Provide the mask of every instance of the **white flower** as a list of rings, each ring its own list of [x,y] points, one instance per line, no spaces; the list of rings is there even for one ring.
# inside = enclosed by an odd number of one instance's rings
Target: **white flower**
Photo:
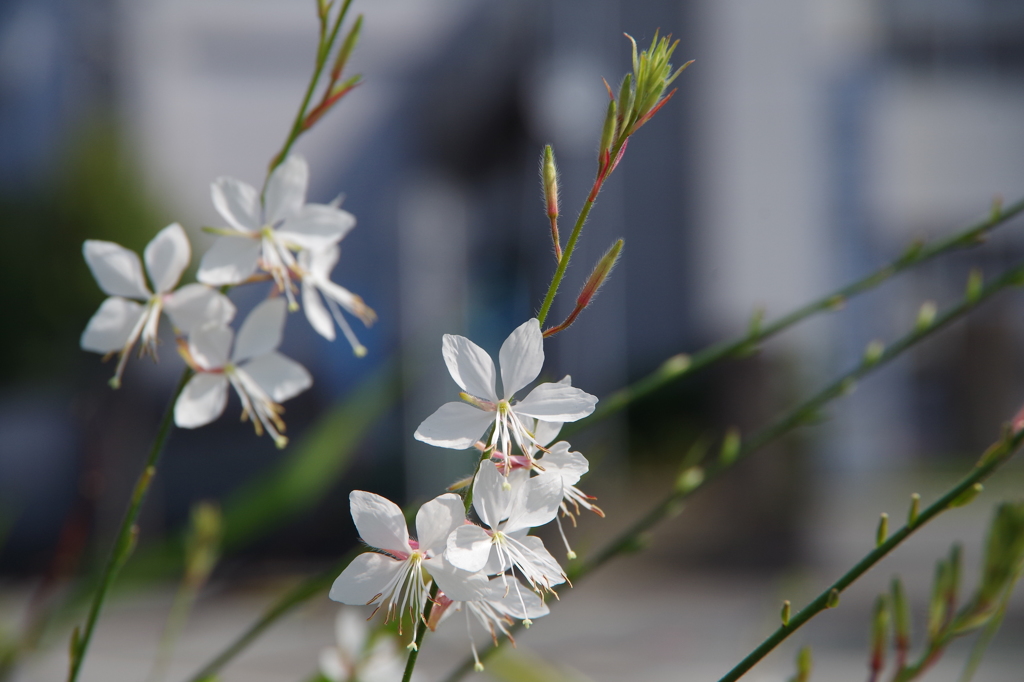
[[[340,251],[336,244],[320,251],[304,250],[298,253],[298,264],[302,285],[302,298],[303,308],[310,323],[316,331],[329,340],[335,340],[334,320],[336,321],[358,357],[366,356],[366,348],[359,342],[338,306],[361,319],[366,326],[370,326],[376,319],[376,313],[365,304],[361,298],[330,280],[330,275],[338,260]],[[321,295],[326,302],[327,306],[321,301]]]
[[[186,354],[189,364],[197,372],[185,386],[175,405],[174,418],[178,427],[195,428],[210,423],[221,415],[226,405],[229,384],[234,387],[242,403],[244,420],[250,417],[259,436],[265,427],[279,447],[285,447],[288,439],[281,434],[285,427],[280,415],[283,411],[280,403],[306,390],[313,383],[310,375],[302,365],[276,352],[281,340],[286,313],[284,300],[273,297],[261,303],[249,314],[235,338],[234,332],[224,324],[210,324],[194,331],[189,335]]]
[[[532,619],[541,617],[549,613],[549,608],[537,594],[525,588],[518,579],[501,577],[491,578],[480,590],[480,594],[477,599],[466,601],[454,601],[441,591],[438,595],[430,617],[430,626],[432,630],[452,613],[461,611],[466,614],[467,630],[477,672],[483,670],[472,634],[472,615],[489,633],[495,646],[498,646],[498,632],[503,633],[515,647],[515,641],[508,627],[513,624],[513,619],[522,619],[527,626],[532,623]]]
[[[560,506],[562,513],[570,518],[575,526],[576,522],[575,514],[579,513],[581,507],[594,512],[603,518],[605,514],[593,501],[595,497],[585,494],[575,485],[589,469],[589,463],[581,453],[569,451],[569,443],[561,441],[551,447],[536,464],[540,472],[539,477],[555,480],[561,492],[562,498]],[[568,559],[576,559],[576,554],[570,547],[560,520],[556,515],[557,527],[566,548]]]
[[[543,525],[554,519],[562,501],[561,484],[553,477],[528,477],[524,469],[507,478],[491,466],[481,466],[473,486],[473,506],[481,520],[490,530],[472,524],[460,525],[448,538],[445,557],[454,567],[474,573],[481,571],[489,575],[503,573],[510,568],[519,571],[534,590],[545,589],[550,591],[552,587],[565,581],[565,575],[538,537],[526,535],[530,528]]]
[[[443,355],[451,376],[465,392],[459,395],[465,402],[448,402],[420,424],[415,434],[416,439],[437,446],[458,449],[471,448],[493,422],[494,429],[487,447],[498,448],[507,458],[511,455],[509,442],[513,439],[525,455],[530,455],[538,444],[535,435],[527,429],[526,424],[533,424],[533,419],[549,422],[575,421],[593,413],[597,398],[565,383],[543,383],[537,386],[521,401],[513,403],[511,398],[539,375],[544,359],[543,338],[537,319],[531,319],[513,331],[503,344],[499,353],[503,391],[503,397],[499,400],[495,386],[495,368],[491,358],[478,346],[463,336],[445,335],[443,341]]]
[[[430,583],[423,569],[438,583],[439,588],[458,597],[474,596],[473,581],[486,581],[486,576],[474,576],[447,565],[442,557],[449,533],[466,523],[463,502],[457,494],[444,494],[424,504],[416,514],[417,541],[410,538],[404,517],[399,507],[385,498],[368,492],[356,490],[350,494],[350,506],[353,520],[363,542],[376,550],[358,555],[334,582],[329,594],[332,600],[353,605],[376,605],[385,608],[386,620],[397,617],[401,629],[401,614],[407,610],[415,623],[428,598]]]
[[[319,660],[320,673],[331,682],[392,682],[402,676],[404,664],[396,649],[393,637],[382,633],[371,642],[365,620],[353,610],[345,608],[339,611],[336,621],[336,646],[326,647],[321,652]]]
[[[215,286],[240,283],[247,279],[260,267],[270,274],[277,286],[287,297],[291,308],[296,309],[291,283],[291,275],[297,272],[297,262],[293,252],[305,249],[321,251],[335,245],[355,224],[355,218],[349,213],[331,205],[304,203],[308,181],[308,167],[304,159],[298,156],[289,156],[271,174],[262,200],[259,192],[248,184],[232,178],[220,177],[212,185],[212,198],[216,209],[230,226],[217,232],[222,235],[202,258],[197,278],[202,282]]]
[[[120,352],[120,358],[111,385],[117,388],[132,347],[141,339],[140,354],[147,351],[155,360],[160,314],[166,311],[178,333],[188,333],[205,323],[216,322],[227,324],[235,315],[235,308],[226,296],[202,284],[189,284],[172,293],[191,257],[190,244],[180,224],[174,223],[161,230],[145,247],[144,258],[152,289],[148,287],[138,254],[113,242],[88,240],[83,243],[83,255],[101,289],[109,295],[88,323],[79,343],[84,350],[107,354]]]

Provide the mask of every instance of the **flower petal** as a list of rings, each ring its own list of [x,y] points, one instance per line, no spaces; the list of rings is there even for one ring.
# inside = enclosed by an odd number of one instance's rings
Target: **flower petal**
[[[510,506],[507,521],[502,528],[503,532],[510,532],[544,525],[554,519],[561,504],[563,496],[562,480],[556,476],[541,475],[529,479],[518,488]]]
[[[279,238],[292,245],[319,252],[338,243],[356,224],[356,219],[351,213],[328,205],[318,204],[307,204],[295,215],[288,218],[276,232]]]
[[[256,189],[244,182],[228,177],[218,177],[211,186],[212,199],[216,209],[225,220],[233,227],[242,232],[250,233],[259,231],[262,226],[259,194]]]
[[[346,682],[348,677],[348,673],[342,661],[338,647],[324,647],[320,652],[319,661],[319,669],[322,676],[331,682]]]
[[[275,351],[255,358],[238,370],[246,373],[276,402],[281,403],[295,396],[309,388],[312,384],[312,378],[308,371],[299,363]]]
[[[83,254],[88,265],[101,289],[108,295],[139,299],[149,299],[151,295],[145,282],[140,261],[136,253],[113,242],[94,240],[86,240],[83,245]]]
[[[207,324],[227,325],[233,318],[236,312],[236,308],[227,296],[212,288],[202,284],[195,283],[184,286],[164,298],[163,308],[170,318],[173,325],[182,333],[187,334]]]
[[[568,422],[575,421],[591,414],[594,410],[598,399],[578,388],[558,383],[543,383],[534,388],[524,400],[511,407],[516,414],[535,418],[545,421],[555,421]]]
[[[338,645],[337,649],[343,657],[354,663],[362,656],[369,634],[366,622],[355,610],[347,609],[341,609],[336,617],[335,628],[336,640]]]
[[[537,594],[520,582],[518,586],[508,587],[507,580],[514,580],[519,583],[517,578],[504,578],[499,576],[489,580],[486,598],[492,606],[502,613],[515,619],[534,618],[542,617],[550,612],[549,608]]]
[[[537,318],[533,318],[524,323],[512,332],[503,344],[499,352],[499,362],[501,369],[503,392],[503,398],[508,399],[535,379],[540,373],[544,362],[543,337]]]
[[[252,275],[257,268],[262,246],[261,240],[247,237],[223,236],[218,238],[203,256],[196,277],[200,282],[213,286],[240,283]]]
[[[541,476],[556,475],[562,479],[564,485],[575,485],[583,475],[589,471],[589,463],[581,453],[569,451],[569,443],[562,441],[552,446],[549,452],[544,454],[539,463],[545,468]]]
[[[302,306],[307,319],[316,332],[325,338],[332,341],[336,338],[334,322],[326,308],[314,283],[308,278],[304,278],[302,282]]]
[[[533,432],[536,442],[542,446],[546,446],[553,442],[557,437],[564,423],[560,421],[552,421],[536,420],[535,427]]]
[[[465,449],[470,447],[481,438],[488,426],[495,421],[495,413],[482,410],[461,402],[450,402],[443,405],[421,423],[414,434],[415,439],[435,446],[456,449]]]
[[[458,527],[465,523],[465,508],[462,500],[458,495],[447,493],[439,496],[421,506],[416,517],[417,539],[421,550],[429,551],[436,556],[442,554],[446,546],[448,535]]]
[[[340,255],[340,249],[337,245],[333,245],[327,248],[316,250],[311,250],[305,249],[299,253],[298,258],[301,267],[309,272],[318,278],[329,279],[331,274],[339,259]]]
[[[162,230],[149,242],[144,251],[144,259],[150,279],[156,293],[165,293],[174,288],[191,259],[191,249],[187,236],[179,223],[173,223]]]
[[[175,404],[174,413],[175,424],[182,428],[196,428],[207,424],[218,418],[224,411],[227,400],[228,380],[223,374],[198,373],[189,380]]]
[[[412,552],[409,542],[409,536],[404,516],[397,505],[383,497],[366,491],[355,490],[351,492],[349,497],[352,517],[360,537],[367,545],[380,549],[402,552],[408,554]]]
[[[302,156],[290,155],[274,170],[268,181],[264,201],[266,222],[271,225],[275,225],[280,221],[291,217],[299,213],[305,202],[306,191],[308,183],[308,165]]]
[[[518,540],[519,548],[529,562],[530,568],[543,576],[542,582],[548,587],[565,582],[565,577],[561,567],[545,547],[542,540],[535,536],[526,536]]]
[[[443,356],[451,376],[462,389],[471,395],[494,402],[498,400],[495,387],[495,368],[490,356],[477,345],[463,336],[445,334],[443,338]]]
[[[479,572],[470,572],[453,566],[442,557],[438,556],[424,561],[423,565],[445,595],[454,601],[471,601],[486,598],[490,593],[488,580],[487,576]]]
[[[189,353],[194,361],[202,370],[219,370],[227,364],[234,334],[230,327],[219,324],[209,324],[195,330],[189,335],[188,342]]]
[[[482,528],[472,524],[467,524],[459,527],[449,536],[444,556],[448,563],[457,568],[475,573],[481,570],[486,564],[491,552],[492,542],[491,536]]]
[[[286,304],[283,298],[275,297],[262,302],[251,311],[239,329],[232,358],[235,363],[251,358],[266,354],[276,349],[280,344],[282,337],[286,314]]]
[[[403,562],[378,553],[367,552],[357,556],[334,582],[329,593],[329,599],[351,605],[366,605],[374,601],[403,568]]]
[[[507,480],[498,470],[496,466],[481,466],[473,483],[473,506],[481,520],[492,529],[496,529],[501,521],[507,518],[514,495],[522,486],[522,482],[513,488],[512,483],[518,479]]]
[[[84,350],[100,353],[107,353],[122,350],[127,342],[132,331],[145,311],[144,306],[120,297],[110,297],[105,299],[99,308],[89,321],[80,339],[80,346]]]

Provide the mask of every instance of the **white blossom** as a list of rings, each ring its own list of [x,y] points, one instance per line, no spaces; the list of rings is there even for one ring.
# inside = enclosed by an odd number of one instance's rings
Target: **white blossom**
[[[462,336],[445,335],[443,341],[443,355],[451,376],[465,392],[460,394],[464,402],[451,402],[444,405],[421,423],[415,434],[416,439],[437,446],[458,449],[472,447],[490,425],[495,425],[487,447],[499,449],[507,458],[511,456],[510,446],[513,439],[525,456],[530,456],[537,446],[536,435],[526,428],[537,420],[556,423],[579,420],[593,412],[597,398],[565,383],[542,383],[535,387],[522,401],[513,402],[514,394],[523,389],[539,375],[544,361],[543,338],[537,319],[531,319],[513,331],[503,344],[499,353],[503,391],[499,400],[495,385],[496,375],[494,363],[480,347]]]
[[[565,580],[565,574],[538,537],[526,535],[530,528],[543,525],[555,518],[562,500],[561,484],[553,477],[528,477],[528,471],[519,470],[506,478],[493,466],[481,466],[473,485],[473,507],[486,528],[472,524],[460,525],[448,538],[445,559],[457,568],[474,573],[481,571],[489,575],[502,574],[509,569],[519,572],[534,590],[549,590]]]
[[[393,682],[401,677],[404,663],[396,648],[394,638],[383,633],[371,640],[366,621],[352,609],[345,608],[339,611],[336,620],[336,645],[324,648],[318,658],[321,675],[332,682]]]
[[[370,492],[355,490],[349,496],[352,517],[361,540],[375,550],[358,555],[334,582],[329,594],[332,600],[352,605],[376,605],[385,608],[386,620],[397,617],[401,628],[402,614],[407,611],[415,623],[429,596],[430,583],[424,571],[437,582],[440,589],[459,598],[475,597],[478,591],[472,584],[486,581],[486,576],[473,576],[448,564],[442,556],[450,532],[466,523],[463,503],[460,496],[446,493],[422,505],[416,516],[417,541],[410,538],[405,519],[400,508],[389,500]]]
[[[305,203],[308,180],[308,165],[302,157],[292,155],[285,159],[271,174],[262,198],[255,188],[234,178],[220,177],[211,185],[214,206],[230,227],[215,230],[221,236],[203,257],[197,277],[202,282],[215,286],[241,283],[254,274],[258,267],[266,271],[288,299],[290,308],[297,309],[291,282],[292,275],[299,272],[295,252],[303,250],[322,251],[336,245],[355,224],[355,218],[349,213],[331,205]]]
[[[195,428],[210,423],[221,415],[226,405],[229,385],[233,387],[241,400],[243,420],[251,418],[258,435],[266,429],[280,448],[286,445],[281,403],[309,388],[313,380],[304,366],[277,352],[282,336],[286,313],[284,300],[274,297],[261,303],[251,312],[239,330],[237,338],[231,328],[221,324],[210,324],[193,331],[189,336],[185,356],[196,373],[185,386],[175,405],[174,418],[178,427]]]
[[[320,251],[305,250],[298,253],[298,266],[302,287],[302,304],[307,318],[315,330],[330,341],[335,339],[334,322],[339,326],[358,357],[366,356],[366,349],[358,340],[342,313],[341,308],[360,319],[368,327],[376,320],[376,313],[365,304],[360,297],[330,280],[330,275],[339,258],[340,250],[336,244]]]
[[[180,225],[175,223],[163,228],[144,249],[145,268],[153,289],[147,284],[139,256],[134,252],[110,241],[88,240],[83,243],[83,255],[101,289],[109,295],[88,323],[81,337],[80,345],[85,350],[106,354],[120,352],[120,357],[111,385],[118,388],[128,356],[134,345],[141,340],[140,353],[149,353],[155,360],[161,312],[166,312],[178,334],[185,334],[202,325],[213,322],[227,325],[235,315],[235,308],[226,296],[202,284],[191,284],[173,291],[191,258],[191,251],[188,239]]]

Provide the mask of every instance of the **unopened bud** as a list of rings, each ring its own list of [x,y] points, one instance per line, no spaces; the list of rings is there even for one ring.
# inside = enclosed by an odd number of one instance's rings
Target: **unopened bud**
[[[997,509],[989,530],[986,546],[983,574],[979,591],[979,601],[993,603],[1004,590],[1020,569],[1024,556],[1024,504],[1002,503]]]
[[[785,600],[782,607],[781,614],[781,621],[784,626],[788,626],[791,616],[791,603],[789,600]]]
[[[361,31],[363,16],[361,13],[356,19],[352,27],[348,33],[336,56],[335,61],[331,74],[331,79],[335,81],[339,79],[350,56],[357,44]]]
[[[186,541],[185,580],[194,587],[202,585],[212,571],[216,563],[222,534],[222,516],[218,506],[210,502],[199,502],[192,509],[189,535]]]
[[[660,368],[662,373],[670,376],[674,376],[682,373],[688,370],[691,364],[691,359],[689,355],[681,353],[671,357],[664,362]]]
[[[723,440],[719,456],[720,461],[722,465],[728,466],[735,462],[740,452],[741,446],[741,436],[738,427],[731,427],[726,433]]]
[[[550,219],[554,219],[558,217],[559,213],[559,198],[557,170],[551,145],[545,146],[542,158],[542,166],[541,171],[545,202],[547,214]]]
[[[864,353],[863,362],[866,365],[870,366],[876,364],[883,356],[885,349],[885,344],[878,340],[873,340],[867,345]]]
[[[596,294],[615,266],[624,244],[623,240],[619,238],[610,248],[597,264],[586,282],[577,299],[577,308],[583,309],[590,304]]]
[[[937,311],[937,304],[933,301],[925,301],[920,308],[915,323],[915,331],[922,331],[930,327],[933,323],[936,317]]]
[[[838,589],[832,588],[827,598],[826,604],[827,608],[835,608],[839,605],[840,599],[840,594]]]
[[[634,103],[633,74],[626,74],[620,87],[618,101],[618,112],[620,121],[625,121],[630,117]]]
[[[946,560],[939,560],[936,565],[935,577],[933,583],[931,599],[929,604],[927,628],[928,635],[931,642],[937,641],[946,622],[949,604],[947,599],[949,582],[951,577],[950,566]]]
[[[983,285],[983,274],[979,269],[975,268],[970,272],[966,288],[965,298],[970,303],[976,302],[981,296]]]
[[[908,514],[908,520],[907,522],[908,526],[912,527],[916,524],[919,515],[921,496],[917,493],[913,493],[911,496],[911,502]]]
[[[973,501],[979,493],[983,491],[984,487],[981,483],[975,483],[974,485],[965,490],[949,504],[949,508],[955,508],[965,506]]]
[[[901,580],[897,577],[892,580],[890,593],[891,598],[895,645],[896,649],[901,652],[906,652],[910,645],[910,611]]]
[[[876,534],[876,547],[882,545],[888,537],[888,522],[889,518],[887,513],[881,513],[880,519]]]
[[[872,621],[872,648],[870,668],[876,674],[885,667],[886,647],[889,634],[890,614],[885,595],[880,595],[875,602],[874,613]]]
[[[698,466],[685,469],[679,476],[676,483],[676,488],[677,492],[685,494],[690,492],[700,486],[704,479],[704,469]]]
[[[616,111],[617,113],[616,102],[613,100],[609,102],[603,127],[599,151],[599,166],[604,170],[611,161],[610,156],[611,149],[614,143],[617,126]]]
[[[797,675],[793,678],[792,682],[808,682],[812,671],[813,664],[810,646],[804,646],[799,651],[796,659]]]

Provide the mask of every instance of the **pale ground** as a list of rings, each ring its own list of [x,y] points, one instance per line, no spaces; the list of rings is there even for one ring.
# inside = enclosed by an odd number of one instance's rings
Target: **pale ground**
[[[709,572],[680,572],[642,556],[617,561],[589,580],[581,582],[543,619],[517,638],[521,654],[558,662],[573,681],[688,680],[714,682],[777,625],[780,602],[787,597],[799,607],[871,547],[876,514],[888,508],[896,522],[903,514],[903,500],[908,490],[919,490],[925,497],[947,478],[934,477],[869,485],[820,486],[822,504],[807,518],[808,570],[765,578]],[[965,543],[965,584],[973,583],[982,531],[994,502],[1020,493],[1020,479],[1015,477],[993,486],[970,507],[948,513],[845,593],[839,608],[821,615],[747,675],[749,682],[785,682],[793,672],[793,655],[798,645],[811,643],[815,660],[814,682],[866,680],[866,644],[871,600],[897,570],[909,584],[919,632],[933,563],[955,536]],[[172,593],[163,589],[118,601],[106,612],[82,677],[83,682],[144,682]],[[315,669],[318,650],[332,642],[335,605],[320,597],[281,622],[225,671],[222,682],[299,682]],[[281,584],[241,588],[218,584],[205,596],[177,650],[169,680],[183,680],[261,612]],[[976,680],[980,682],[1016,682],[1024,678],[1024,599],[1018,594],[1007,620]],[[427,639],[420,661],[421,681],[435,680],[469,652],[463,625],[455,620]],[[47,682],[64,679],[65,647],[56,645],[31,663],[17,682]],[[956,681],[968,647],[956,646],[926,679],[935,682]],[[9,590],[3,603],[12,607],[18,594]]]

